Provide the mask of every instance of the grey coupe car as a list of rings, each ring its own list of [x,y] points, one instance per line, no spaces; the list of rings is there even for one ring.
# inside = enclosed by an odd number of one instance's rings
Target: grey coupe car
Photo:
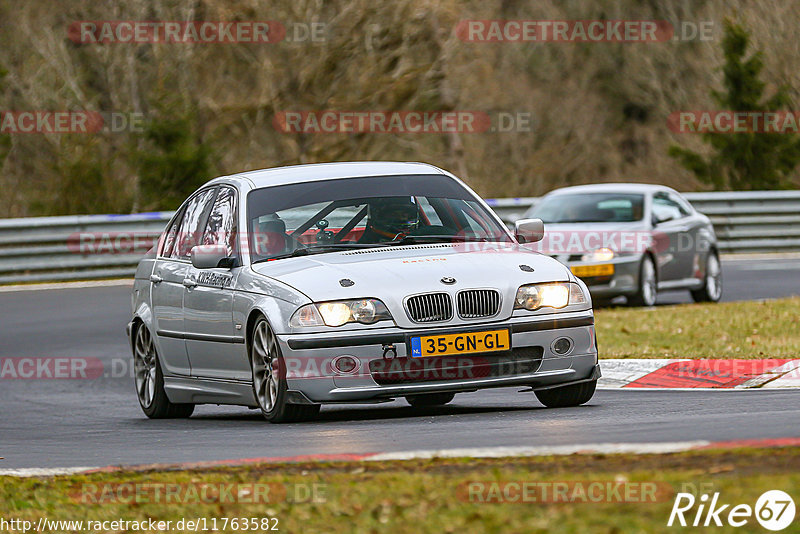
[[[192,194],[176,212],[155,248],[138,264],[132,295],[133,318],[127,327],[134,359],[136,393],[143,412],[151,418],[188,417],[196,405],[205,403],[241,405],[260,410],[267,420],[278,423],[315,417],[323,403],[383,402],[403,396],[412,406],[443,405],[460,392],[507,386],[524,386],[548,407],[577,406],[592,398],[599,373],[591,299],[585,284],[559,262],[528,248],[545,234],[541,220],[519,221],[514,235],[474,192],[456,177],[434,166],[414,163],[367,162],[308,165],[245,172],[214,179]]]
[[[718,301],[722,293],[722,276],[717,239],[709,218],[698,212],[677,192],[665,186],[625,183],[586,185],[558,189],[546,195],[525,214],[525,218],[540,218],[547,226],[547,237],[536,247],[566,265],[587,284],[595,301],[603,302],[624,295],[631,305],[654,306],[658,291],[688,289],[694,301]]]

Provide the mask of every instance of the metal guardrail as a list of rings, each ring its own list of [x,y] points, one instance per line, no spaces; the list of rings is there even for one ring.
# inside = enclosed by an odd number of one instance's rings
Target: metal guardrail
[[[98,215],[5,219],[0,219],[0,284],[46,281],[77,280],[131,277],[145,249],[147,240],[157,239],[173,212],[154,212],[128,215]],[[92,236],[90,240],[81,240],[86,236]],[[134,247],[134,239],[139,247]]]
[[[140,246],[136,251],[128,239],[137,239],[139,245],[148,240],[155,240],[174,212],[154,212],[128,215],[101,215],[6,219],[0,219],[0,284],[46,281],[77,280],[130,277],[143,252]],[[697,209],[712,219],[723,252],[779,252],[800,251],[800,191],[767,191],[763,192],[733,192],[687,193],[686,197]],[[489,199],[488,203],[507,224],[521,218],[538,199],[537,197]],[[81,236],[94,237],[84,243]]]

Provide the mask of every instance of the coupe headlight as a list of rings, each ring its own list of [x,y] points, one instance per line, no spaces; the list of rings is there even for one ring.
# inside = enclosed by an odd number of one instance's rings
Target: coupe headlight
[[[612,249],[608,248],[600,248],[590,252],[592,253],[585,254],[581,257],[581,261],[586,262],[604,262],[611,261],[615,257],[615,253]]]
[[[355,322],[363,324],[372,324],[382,320],[392,320],[391,315],[386,307],[380,300],[374,299],[350,300],[326,302],[310,304],[301,307],[295,312],[290,321],[290,326],[295,327],[324,326],[338,327],[348,323]]]
[[[522,286],[518,289],[515,301],[515,309],[524,309],[532,311],[543,307],[562,308],[568,305],[587,303],[586,298],[581,289],[577,284],[571,283],[548,283],[544,284],[533,284]]]

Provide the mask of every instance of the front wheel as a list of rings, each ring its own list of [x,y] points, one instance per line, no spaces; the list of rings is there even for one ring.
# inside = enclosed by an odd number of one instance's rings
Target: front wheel
[[[578,406],[587,402],[593,397],[597,383],[597,379],[567,386],[537,391],[535,391],[535,395],[542,404],[549,408]]]
[[[695,302],[718,302],[722,294],[722,275],[720,262],[717,254],[713,252],[709,252],[706,262],[706,267],[703,285],[700,289],[690,291],[692,298]]]
[[[320,405],[302,405],[288,404],[286,400],[288,388],[285,373],[284,361],[275,336],[265,319],[261,316],[255,324],[250,342],[250,356],[253,380],[253,393],[264,418],[273,423],[295,422],[312,419],[319,413]]]
[[[639,280],[638,290],[636,294],[629,298],[629,304],[636,306],[641,306],[650,307],[655,305],[657,297],[657,278],[655,266],[652,259],[649,255],[645,255],[640,265]]]
[[[193,412],[196,405],[172,403],[168,398],[165,391],[163,374],[155,347],[149,331],[145,324],[140,324],[136,331],[134,346],[134,359],[135,385],[139,402],[143,412],[151,419],[176,418],[188,418]]]
[[[406,397],[406,401],[413,407],[422,407],[441,406],[451,402],[456,395],[453,393],[433,393],[429,394],[421,394]]]

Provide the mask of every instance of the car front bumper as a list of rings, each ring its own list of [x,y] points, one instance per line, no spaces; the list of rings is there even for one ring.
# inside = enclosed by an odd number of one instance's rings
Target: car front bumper
[[[506,321],[474,324],[467,327],[445,327],[405,330],[396,327],[375,329],[359,333],[350,331],[332,334],[277,335],[284,361],[290,401],[298,403],[373,402],[409,395],[439,392],[462,392],[494,387],[523,386],[540,389],[597,379],[599,371],[593,315],[590,310],[529,317],[514,317]],[[511,334],[511,350],[504,353],[475,354],[440,357],[411,358],[407,342],[412,336],[492,330],[508,327]],[[344,356],[350,356],[358,362],[357,370],[347,374],[335,371],[333,361]],[[553,343],[562,336],[571,339],[572,349],[564,355],[557,355],[552,348]]]
[[[608,276],[598,277],[579,277],[587,286],[594,299],[609,299],[619,296],[631,296],[639,291],[639,277],[641,261],[641,255],[636,255],[619,257],[609,262],[603,262],[602,266],[611,263],[614,267],[614,273]],[[601,265],[596,263],[572,262],[565,262],[566,266],[570,268],[597,265]]]

